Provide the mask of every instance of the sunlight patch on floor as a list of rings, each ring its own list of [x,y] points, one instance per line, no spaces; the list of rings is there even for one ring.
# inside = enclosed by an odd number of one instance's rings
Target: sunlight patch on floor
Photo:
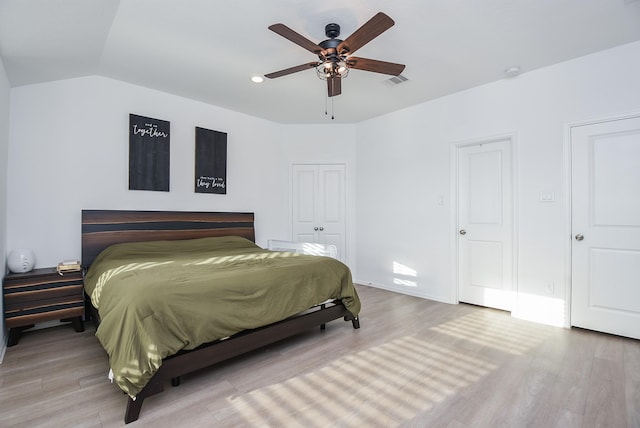
[[[498,350],[516,355],[522,355],[531,348],[541,343],[549,334],[544,326],[527,325],[523,322],[515,322],[508,314],[490,310],[474,311],[474,312],[451,321],[432,327],[432,330],[484,346],[488,346]]]
[[[342,357],[315,371],[297,376],[277,384],[271,385],[228,399],[235,410],[244,416],[249,425],[325,427],[340,419],[342,426],[352,427],[371,426],[396,426],[410,419],[497,369],[496,364],[462,354],[456,349],[431,345],[428,341],[412,336],[405,336],[354,355]],[[342,398],[345,394],[350,396],[348,406]]]

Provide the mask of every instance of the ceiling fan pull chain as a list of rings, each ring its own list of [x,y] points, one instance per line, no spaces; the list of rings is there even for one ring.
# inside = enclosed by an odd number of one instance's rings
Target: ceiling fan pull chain
[[[332,114],[331,119],[334,120],[334,96],[333,98],[332,96],[331,101],[332,107],[331,105]]]

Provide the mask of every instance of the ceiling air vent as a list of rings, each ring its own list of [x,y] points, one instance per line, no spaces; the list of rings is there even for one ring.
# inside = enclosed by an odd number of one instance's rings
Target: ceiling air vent
[[[397,75],[399,76],[394,76],[386,80],[385,83],[386,83],[391,86],[400,84],[407,81],[409,79],[402,75]]]

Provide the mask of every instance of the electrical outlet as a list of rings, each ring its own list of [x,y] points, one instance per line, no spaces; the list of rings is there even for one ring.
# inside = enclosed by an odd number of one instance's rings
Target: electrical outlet
[[[554,294],[555,290],[555,287],[553,282],[549,282],[547,283],[545,288],[547,293],[550,294]]]
[[[539,194],[539,201],[542,202],[555,202],[555,196],[554,192],[547,192],[541,191]]]

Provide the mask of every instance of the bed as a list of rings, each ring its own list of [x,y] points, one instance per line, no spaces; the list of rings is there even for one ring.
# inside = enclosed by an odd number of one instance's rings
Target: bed
[[[97,325],[96,335],[109,355],[113,378],[128,397],[124,423],[137,420],[145,398],[163,391],[166,382],[178,386],[181,376],[292,336],[314,327],[325,328],[326,323],[341,318],[359,328],[360,303],[347,267],[332,258],[268,251],[255,245],[254,213],[82,210],[82,265],[86,269],[85,284],[88,312]]]

